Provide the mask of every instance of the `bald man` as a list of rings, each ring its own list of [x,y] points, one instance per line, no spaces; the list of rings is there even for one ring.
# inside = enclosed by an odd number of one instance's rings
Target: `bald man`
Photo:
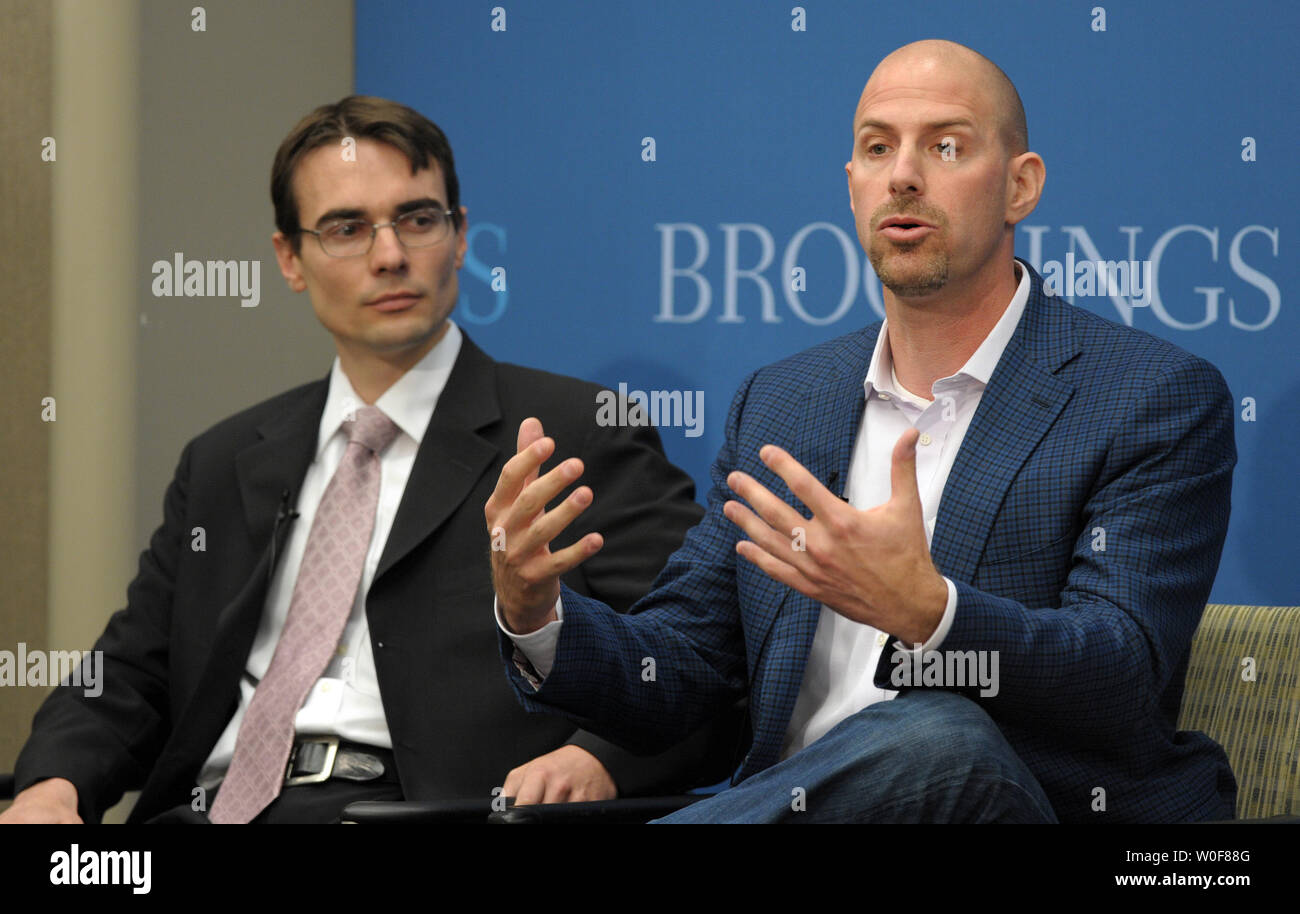
[[[1175,731],[1191,639],[1212,585],[1226,533],[1234,452],[1231,396],[1216,368],[1170,344],[1049,297],[1033,268],[1014,258],[1014,227],[1034,210],[1044,186],[1044,161],[1029,149],[1023,106],[1011,81],[987,58],[952,42],[923,41],[892,52],[872,73],[854,115],[848,189],[858,235],[884,287],[886,320],[759,370],[743,382],[728,415],[725,442],[713,466],[709,510],[633,613],[625,617],[560,585],[559,576],[601,548],[598,532],[554,553],[547,546],[592,500],[585,485],[548,513],[541,510],[585,469],[573,457],[538,477],[555,446],[536,420],[526,420],[486,509],[487,527],[506,529],[509,549],[492,555],[502,646],[512,686],[529,709],[558,712],[616,742],[644,751],[669,746],[716,709],[747,694],[753,736],[728,789],[667,819],[686,822],[1169,822],[1232,818],[1236,787],[1223,750],[1204,734]]]

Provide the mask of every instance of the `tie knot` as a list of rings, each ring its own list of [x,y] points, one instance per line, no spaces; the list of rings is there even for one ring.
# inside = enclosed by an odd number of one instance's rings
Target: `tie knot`
[[[345,419],[343,427],[349,441],[359,443],[376,454],[381,454],[397,436],[399,429],[380,409],[372,405],[368,405],[357,410],[353,419]]]

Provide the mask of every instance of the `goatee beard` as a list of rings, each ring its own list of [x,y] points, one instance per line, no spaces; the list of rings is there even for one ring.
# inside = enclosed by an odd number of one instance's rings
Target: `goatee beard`
[[[916,297],[937,291],[943,288],[948,280],[948,258],[941,254],[933,254],[925,257],[922,263],[917,264],[910,269],[895,270],[886,261],[885,254],[874,245],[869,254],[869,259],[882,285],[899,297]]]

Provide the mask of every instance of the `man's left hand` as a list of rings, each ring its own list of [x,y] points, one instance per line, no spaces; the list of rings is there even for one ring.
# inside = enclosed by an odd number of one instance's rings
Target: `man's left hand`
[[[614,781],[600,761],[585,749],[575,745],[566,745],[554,751],[538,757],[514,769],[507,775],[502,792],[506,797],[514,797],[516,806],[540,803],[584,802],[614,799],[618,794]]]
[[[894,635],[909,645],[927,642],[942,618],[948,597],[947,585],[930,557],[916,475],[916,442],[920,434],[914,428],[901,435],[892,453],[890,500],[862,512],[832,493],[786,451],[774,445],[763,446],[759,455],[764,464],[783,479],[793,494],[814,513],[809,521],[748,474],[736,470],[728,476],[728,486],[754,507],[753,512],[736,500],[725,503],[724,514],[751,538],[737,542],[737,553],[776,580],[826,605],[845,617]]]

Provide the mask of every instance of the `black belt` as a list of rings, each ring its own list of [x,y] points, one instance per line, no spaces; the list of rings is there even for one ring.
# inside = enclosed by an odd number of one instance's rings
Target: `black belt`
[[[381,782],[400,784],[392,750],[345,741],[336,736],[297,737],[287,761],[283,787],[320,783],[333,779],[361,782]]]

